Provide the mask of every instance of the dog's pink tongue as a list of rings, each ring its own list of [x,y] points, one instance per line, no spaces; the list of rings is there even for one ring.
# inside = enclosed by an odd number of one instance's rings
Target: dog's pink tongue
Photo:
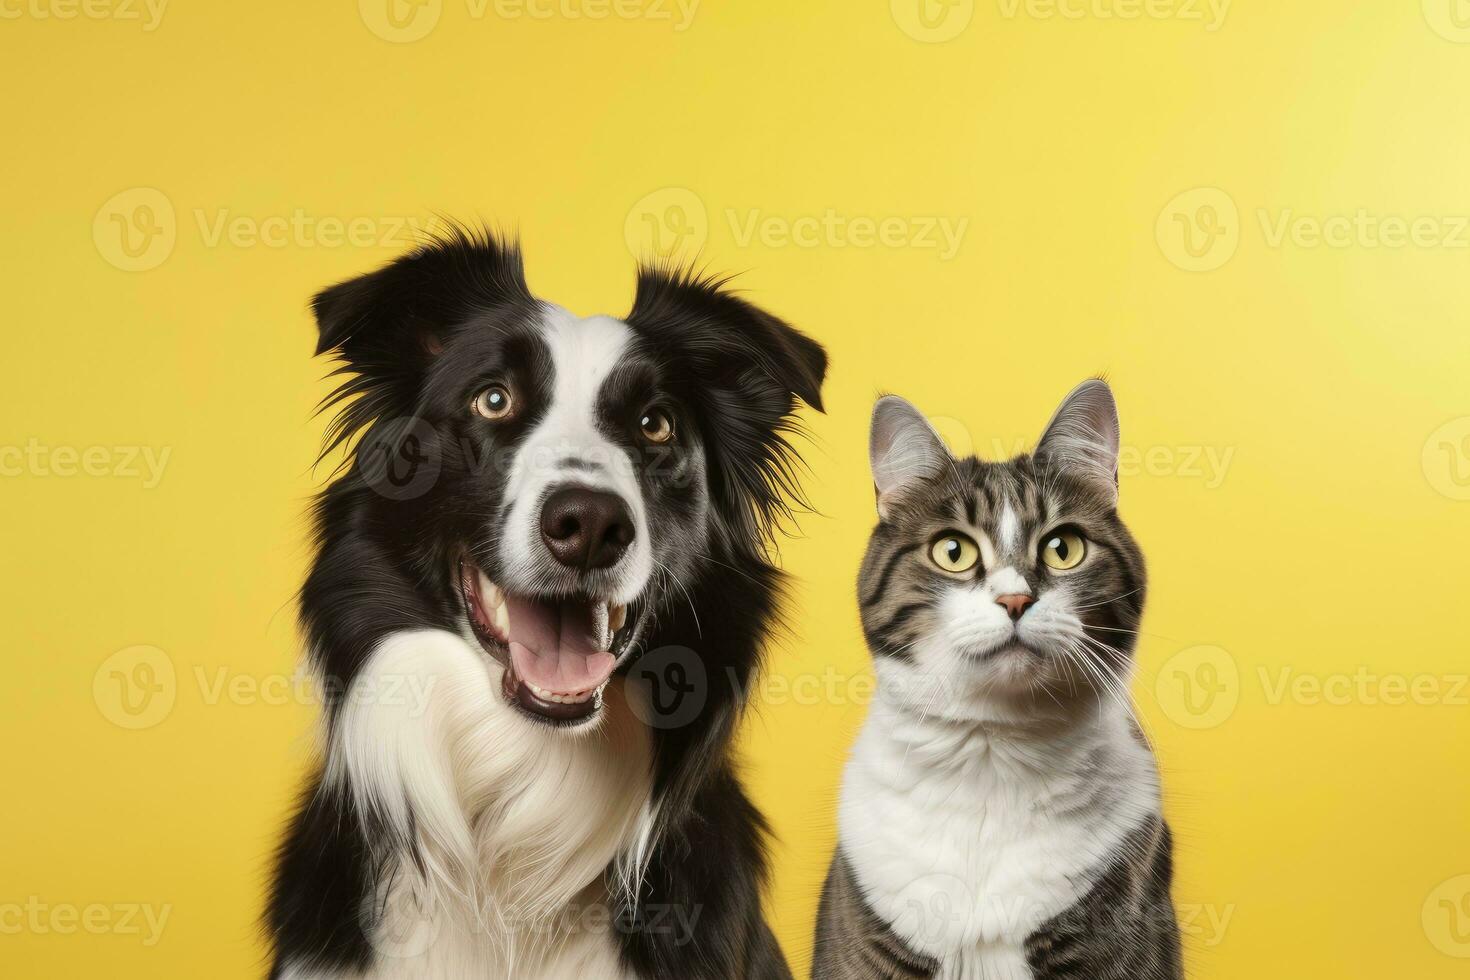
[[[506,595],[509,622],[510,652],[516,676],[545,690],[561,694],[574,694],[598,688],[610,676],[616,661],[612,654],[600,649],[599,626],[589,603],[550,603]]]

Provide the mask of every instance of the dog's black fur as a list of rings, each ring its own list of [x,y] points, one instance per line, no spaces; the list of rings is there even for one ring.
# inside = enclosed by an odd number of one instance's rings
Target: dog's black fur
[[[790,436],[797,398],[818,409],[827,358],[819,345],[708,279],[678,270],[643,268],[628,317],[647,377],[623,383],[650,386],[675,405],[703,450],[709,505],[707,553],[674,561],[678,579],[648,600],[639,648],[623,658],[618,671],[638,670],[638,651],[693,650],[702,684],[675,724],[653,726],[658,829],[641,890],[631,904],[606,871],[615,920],[635,925],[615,930],[625,964],[645,977],[775,978],[791,976],[761,910],[766,826],[739,784],[730,745],[764,643],[776,615],[782,577],[767,553],[776,526],[800,500]],[[331,692],[344,692],[376,644],[399,630],[454,629],[462,611],[451,570],[455,548],[469,547],[481,562],[493,562],[490,533],[502,469],[494,460],[514,445],[515,430],[488,434],[461,420],[465,392],[487,358],[515,365],[533,388],[546,370],[528,333],[538,307],[524,281],[519,251],[485,234],[454,229],[375,273],[326,289],[313,302],[321,333],[317,353],[338,356],[347,379],[332,401],[346,404],[328,434],[328,450],[347,443],[349,460],[315,505],[317,555],[300,598],[313,664]],[[347,973],[369,968],[373,955],[364,912],[397,842],[382,841],[345,790],[316,772],[279,850],[266,920],[278,976],[288,963]],[[677,535],[693,492],[679,459],[640,463],[651,516]],[[676,945],[663,930],[636,928],[649,907],[699,908],[694,941]],[[328,699],[326,725],[336,724],[341,704]]]

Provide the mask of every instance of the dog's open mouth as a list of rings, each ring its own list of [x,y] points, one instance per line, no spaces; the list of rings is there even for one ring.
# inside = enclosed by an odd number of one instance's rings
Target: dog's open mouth
[[[503,692],[508,702],[540,720],[558,724],[573,724],[595,716],[601,706],[603,692],[618,662],[616,651],[626,645],[627,607],[594,598],[543,598],[515,595],[501,589],[470,561],[462,560],[459,567],[460,585],[471,629],[486,651],[504,665]]]

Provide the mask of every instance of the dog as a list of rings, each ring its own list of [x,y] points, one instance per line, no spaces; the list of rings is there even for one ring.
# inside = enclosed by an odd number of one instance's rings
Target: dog
[[[299,597],[311,668],[326,693],[322,755],[277,853],[265,924],[273,956],[272,977],[785,978],[791,974],[761,910],[767,828],[737,779],[730,746],[763,645],[778,619],[782,577],[770,553],[774,537],[800,507],[797,402],[819,411],[827,356],[820,345],[712,279],[685,268],[642,266],[628,316],[580,318],[528,291],[519,247],[488,232],[455,226],[374,272],[328,288],[314,298],[319,354],[335,356],[345,379],[324,407],[338,408],[322,457],[343,446],[346,461],[314,504],[315,558]]]

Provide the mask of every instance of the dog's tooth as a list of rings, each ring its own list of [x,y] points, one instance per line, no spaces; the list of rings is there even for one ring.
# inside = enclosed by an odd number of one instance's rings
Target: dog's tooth
[[[494,614],[494,626],[496,631],[503,637],[509,637],[509,617],[508,608],[503,602],[495,607]]]
[[[624,626],[626,619],[626,613],[627,609],[626,605],[619,604],[609,606],[609,629],[611,633],[615,634]]]
[[[486,606],[491,608],[501,605],[503,601],[503,595],[501,589],[487,577],[483,571],[477,569],[479,591]]]

